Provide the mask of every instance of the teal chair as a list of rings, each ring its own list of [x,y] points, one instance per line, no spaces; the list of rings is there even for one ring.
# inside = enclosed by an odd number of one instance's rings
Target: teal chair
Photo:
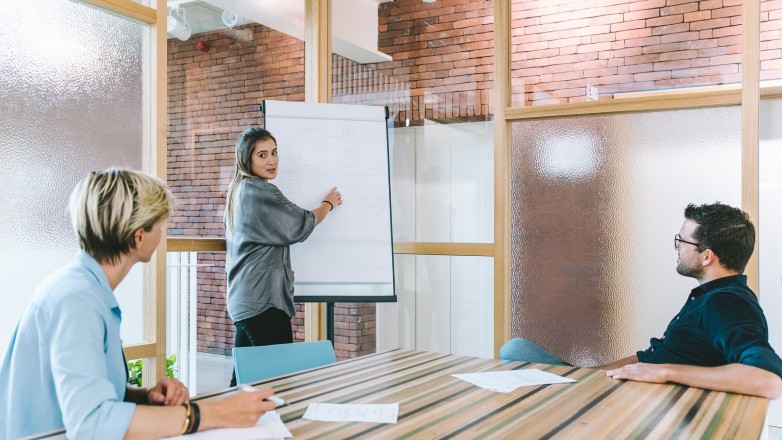
[[[329,364],[337,361],[331,341],[326,340],[319,341],[237,348],[233,348],[233,358],[237,384],[256,382],[265,379]]]

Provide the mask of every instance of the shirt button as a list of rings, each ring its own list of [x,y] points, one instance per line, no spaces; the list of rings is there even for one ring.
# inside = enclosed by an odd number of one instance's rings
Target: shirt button
[[[691,295],[690,300],[695,300],[695,298],[696,297],[692,296]]]
[[[677,317],[674,319],[678,320],[679,318],[679,316],[675,316]]]
[[[655,348],[652,347],[651,350],[653,353],[655,350]]]

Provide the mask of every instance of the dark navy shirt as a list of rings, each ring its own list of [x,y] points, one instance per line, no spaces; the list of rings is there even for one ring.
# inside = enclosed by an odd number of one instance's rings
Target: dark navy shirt
[[[701,285],[692,290],[680,312],[671,320],[662,339],[652,338],[650,348],[636,353],[641,362],[660,364],[665,363],[701,366],[719,366],[732,363],[739,363],[754,366],[782,376],[782,361],[769,344],[767,323],[762,310],[755,295],[747,286],[746,275],[737,275],[717,279]]]

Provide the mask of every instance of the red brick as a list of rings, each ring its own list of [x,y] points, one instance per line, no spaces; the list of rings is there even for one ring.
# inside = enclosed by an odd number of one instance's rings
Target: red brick
[[[625,31],[617,32],[615,37],[619,40],[625,40],[649,37],[652,35],[652,28],[643,28],[641,29],[629,30]]]
[[[688,13],[684,13],[684,21],[689,22],[703,20],[707,20],[712,18],[712,10],[706,10],[704,11],[700,11]]]
[[[663,16],[656,18],[646,20],[645,25],[649,27],[663,26],[666,25],[681,23],[684,21],[682,14],[677,14],[675,15]]]
[[[712,17],[715,18],[727,17],[740,16],[742,15],[743,10],[742,6],[738,6],[726,7],[719,9],[714,9],[712,13]]]
[[[612,33],[634,29],[643,29],[646,25],[645,20],[641,20],[627,21],[621,22],[614,24],[610,25],[610,30]]]
[[[723,1],[721,0],[708,0],[704,1],[701,1],[699,6],[701,10],[715,9],[723,7]]]
[[[631,12],[624,13],[624,21],[642,20],[644,19],[658,17],[659,15],[659,9],[648,9],[644,10],[640,10]]]
[[[665,43],[679,42],[683,41],[692,40],[696,40],[700,37],[698,32],[684,32],[680,33],[667,35],[664,35],[659,38],[661,38],[660,42],[664,44]]]
[[[688,3],[684,4],[661,8],[660,13],[661,16],[669,16],[677,14],[681,14],[691,12],[698,10],[698,3]]]
[[[690,23],[690,29],[694,31],[704,29],[710,29],[726,27],[730,26],[730,18],[716,18],[718,19],[704,20]]]

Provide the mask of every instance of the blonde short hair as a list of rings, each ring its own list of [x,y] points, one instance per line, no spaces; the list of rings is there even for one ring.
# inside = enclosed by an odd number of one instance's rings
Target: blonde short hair
[[[173,196],[163,181],[158,178],[133,170],[114,168],[91,173],[77,184],[70,197],[69,208],[72,225],[78,237],[80,248],[100,262],[112,263],[135,247],[134,232],[140,228],[149,232],[154,224],[169,217],[173,209]]]

